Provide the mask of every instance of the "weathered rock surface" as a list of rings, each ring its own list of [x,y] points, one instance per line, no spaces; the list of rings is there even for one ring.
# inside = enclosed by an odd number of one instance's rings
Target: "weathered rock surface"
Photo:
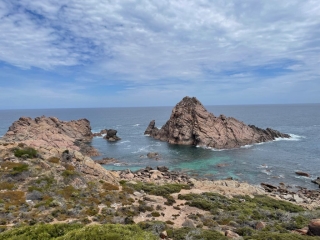
[[[93,135],[94,137],[101,136],[104,134],[107,134],[107,129],[104,129],[102,130],[98,133],[93,133]]]
[[[311,182],[319,185],[320,188],[320,177],[317,177],[317,179],[311,181]]]
[[[80,151],[85,154],[91,156],[96,156],[100,154],[92,147],[85,142],[92,140],[93,135],[91,129],[90,123],[87,119],[83,119],[70,121],[62,121],[54,117],[49,117],[41,116],[34,119],[27,117],[21,117],[10,126],[6,134],[2,137],[2,141],[9,142],[22,142],[29,146],[33,147],[69,149]]]
[[[170,118],[162,128],[158,129],[155,125],[155,121],[152,120],[144,133],[162,141],[166,141],[172,144],[191,145],[216,148],[217,149],[226,149],[235,148],[250,144],[271,141],[277,138],[290,138],[290,135],[281,133],[270,128],[264,129],[259,128],[253,125],[247,125],[240,121],[234,118],[221,115],[217,117],[207,111],[201,103],[195,98],[185,97],[174,107]]]
[[[309,230],[308,228],[308,233],[306,234],[313,236],[320,236],[320,219],[315,219],[311,220],[308,226]]]
[[[104,136],[105,139],[112,142],[117,141],[122,139],[120,138],[115,134],[117,134],[117,130],[112,129],[108,129],[107,132],[106,136]]]
[[[300,171],[296,171],[295,173],[300,176],[310,177],[310,174],[309,174],[305,172]]]

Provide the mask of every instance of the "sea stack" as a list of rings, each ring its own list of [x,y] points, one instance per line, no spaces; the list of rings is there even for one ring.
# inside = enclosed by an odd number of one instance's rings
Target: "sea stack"
[[[145,132],[145,135],[149,135],[155,139],[166,141],[171,144],[190,145],[220,149],[226,149],[237,148],[246,145],[275,140],[275,138],[290,138],[290,135],[268,128],[264,130],[253,125],[247,125],[240,121],[232,117],[227,117],[223,115],[217,117],[207,111],[201,103],[194,97],[184,97],[173,109],[170,118],[160,130],[155,125],[155,120],[151,121]]]

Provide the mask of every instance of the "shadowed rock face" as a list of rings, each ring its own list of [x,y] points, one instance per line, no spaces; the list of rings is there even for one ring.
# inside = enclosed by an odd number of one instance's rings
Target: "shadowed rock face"
[[[91,129],[90,123],[87,119],[83,119],[72,121],[61,121],[54,117],[48,117],[42,116],[34,119],[27,117],[22,117],[11,125],[7,133],[3,136],[2,140],[9,142],[23,142],[29,146],[36,147],[49,147],[71,149],[80,151],[87,155],[94,156],[99,154],[94,148],[84,143],[90,141],[93,136]]]
[[[156,139],[173,144],[190,145],[196,145],[206,147],[210,147],[218,149],[226,149],[235,148],[250,144],[271,141],[277,138],[290,138],[290,135],[281,133],[275,130],[269,128],[265,129],[261,129],[252,125],[247,125],[240,121],[234,118],[221,115],[217,117],[207,111],[201,103],[194,97],[184,97],[173,109],[170,119],[166,123],[160,130],[155,126],[155,122],[153,119],[144,133]]]

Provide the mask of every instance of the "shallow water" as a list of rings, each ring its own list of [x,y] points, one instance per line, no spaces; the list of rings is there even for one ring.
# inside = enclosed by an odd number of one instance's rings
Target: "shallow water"
[[[100,137],[94,138],[91,144],[103,154],[98,158],[107,157],[113,157],[119,160],[119,163],[104,166],[108,169],[120,170],[129,168],[135,170],[148,166],[166,165],[172,170],[180,170],[196,176],[218,179],[230,177],[256,184],[263,182],[275,184],[282,182],[310,188],[318,188],[315,184],[310,183],[311,178],[297,176],[294,172],[298,170],[308,172],[314,178],[320,175],[320,149],[319,145],[320,139],[320,104],[306,104],[302,105],[261,105],[239,106],[207,106],[208,111],[212,112],[217,116],[221,114],[234,117],[248,124],[252,124],[262,128],[270,127],[283,132],[291,134],[292,139],[286,140],[281,139],[271,142],[246,146],[238,149],[226,150],[205,149],[191,146],[177,146],[155,140],[143,135],[146,128],[151,120],[155,118],[157,127],[162,126],[170,116],[172,107],[138,108],[63,109],[31,110],[0,110],[0,134],[4,135],[11,123],[21,116],[37,117],[42,115],[55,116],[62,120],[70,120],[84,118],[90,120],[93,132],[98,132],[103,129],[110,128],[118,130],[118,136],[122,138],[119,142],[111,143]],[[158,152],[162,158],[158,161],[146,157],[147,152]]]

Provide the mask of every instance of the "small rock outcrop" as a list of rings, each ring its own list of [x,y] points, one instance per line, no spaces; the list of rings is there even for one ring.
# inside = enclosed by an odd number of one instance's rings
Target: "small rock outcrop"
[[[104,137],[105,139],[112,142],[117,141],[122,139],[120,138],[115,134],[117,134],[117,130],[111,129],[109,129]]]
[[[308,233],[306,234],[313,236],[320,236],[320,219],[315,219],[311,220],[308,226]]]
[[[309,177],[310,177],[310,174],[309,174],[305,172],[300,171],[296,171],[295,173],[300,176]]]
[[[319,185],[320,188],[320,177],[317,177],[317,179],[311,181],[311,182]]]
[[[57,148],[70,149],[80,151],[85,155],[94,156],[100,155],[99,154],[96,149],[85,143],[92,139],[93,135],[91,131],[90,123],[87,119],[83,119],[70,121],[62,121],[54,117],[49,117],[41,116],[34,119],[27,117],[21,117],[10,126],[6,134],[2,137],[2,141],[9,142],[22,142],[29,146],[39,148],[37,147],[48,148]]]
[[[221,115],[217,117],[207,111],[201,103],[194,97],[184,97],[173,109],[170,119],[166,123],[161,129],[156,128],[154,119],[151,121],[145,132],[145,135],[149,135],[154,138],[162,141],[166,141],[171,144],[190,145],[209,147],[219,149],[224,149],[237,148],[241,146],[257,143],[275,140],[275,138],[290,138],[290,135],[281,133],[270,128],[264,129],[259,128],[253,125],[247,125],[240,121],[234,118]]]

